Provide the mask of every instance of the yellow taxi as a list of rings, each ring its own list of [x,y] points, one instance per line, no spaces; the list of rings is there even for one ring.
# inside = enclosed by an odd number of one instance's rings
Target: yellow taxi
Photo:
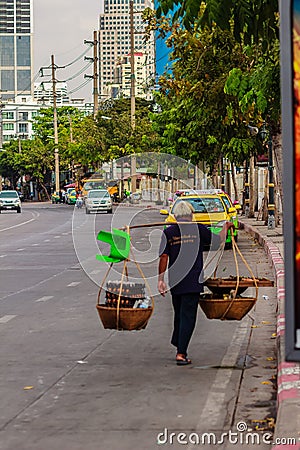
[[[174,214],[176,211],[176,206],[180,202],[185,201],[191,204],[194,210],[193,217],[193,221],[201,223],[205,225],[215,234],[219,234],[225,222],[229,221],[233,223],[235,228],[233,233],[236,241],[238,237],[238,221],[237,208],[233,205],[229,196],[223,191],[218,189],[196,190],[189,189],[178,192],[176,200],[172,205],[169,212],[165,209],[160,210],[160,214],[167,215],[166,223],[172,223],[176,222]],[[231,233],[228,233],[226,241],[227,247],[231,247],[232,243]]]
[[[68,189],[66,193],[65,200],[66,204],[73,205],[76,203],[77,196],[76,195],[76,190],[71,188],[72,189]]]

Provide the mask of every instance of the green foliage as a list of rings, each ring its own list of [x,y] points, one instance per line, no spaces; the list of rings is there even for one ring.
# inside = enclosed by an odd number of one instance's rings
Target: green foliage
[[[189,30],[194,29],[195,22],[202,27],[206,25],[212,28],[215,23],[223,30],[232,31],[235,39],[239,42],[251,45],[262,40],[265,51],[273,41],[278,39],[279,35],[278,24],[278,0],[207,0],[203,2],[196,0],[160,0],[157,10],[157,17],[159,18],[163,15],[167,15],[172,14],[174,23],[179,20],[184,27]]]
[[[242,165],[243,161],[247,159],[251,156],[256,154],[259,147],[259,142],[252,138],[242,138],[232,137],[227,145],[222,148],[222,154],[226,157],[228,157],[235,162],[236,165]]]
[[[160,140],[158,134],[153,130],[150,118],[151,103],[145,100],[136,98],[135,125],[134,130],[132,129],[131,120],[131,110],[130,99],[122,99],[113,101],[105,102],[99,110],[97,117],[97,127],[102,130],[104,134],[103,142],[105,150],[103,156],[106,161],[112,158],[117,158],[132,153],[140,153],[159,150],[160,146]],[[120,151],[117,150],[119,147]]]
[[[3,150],[0,154],[0,173],[5,177],[11,179],[13,184],[22,175],[28,175],[38,181],[42,181],[46,175],[47,171],[53,169],[54,161],[54,155],[42,142],[39,138],[35,138],[33,141],[25,140],[20,141],[16,140],[4,144]]]
[[[230,71],[237,66],[247,68],[247,58],[243,52],[241,47],[234,39],[231,33],[222,30],[215,25],[211,29],[207,27],[196,30],[192,33],[174,26],[167,43],[173,46],[173,74],[165,74],[160,80],[161,91],[157,98],[162,110],[161,114],[152,114],[153,127],[161,135],[162,145],[162,150],[190,160],[194,163],[204,160],[212,166],[218,161],[223,146],[227,144],[234,135],[238,134],[242,137],[247,135],[247,130],[244,124],[242,115],[237,113],[238,103],[233,96],[227,95],[224,91],[225,82]],[[228,111],[231,107],[231,117],[235,117],[234,121],[228,119]]]

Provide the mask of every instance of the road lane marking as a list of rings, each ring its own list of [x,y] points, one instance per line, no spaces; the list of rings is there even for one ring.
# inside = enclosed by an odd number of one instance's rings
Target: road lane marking
[[[40,298],[35,301],[36,302],[45,302],[53,298],[53,296],[44,296]]]
[[[45,239],[44,242],[50,242],[50,239]]]
[[[11,320],[17,316],[15,315],[6,315],[2,317],[0,317],[0,323],[6,323],[10,321]]]
[[[7,254],[3,254],[5,255],[0,255],[0,258],[3,258],[7,256]]]
[[[31,245],[33,246],[39,246],[39,244],[38,243],[34,243],[34,244]]]
[[[24,251],[26,249],[24,248],[20,248],[15,251],[21,252],[19,251]]]
[[[65,273],[70,269],[67,268],[49,277],[44,279],[33,285],[21,289],[17,291],[3,296],[2,299],[0,296],[0,303],[8,298],[13,297],[22,293],[31,291],[33,287],[34,288],[35,286],[35,288],[44,284],[59,277]]]
[[[37,219],[40,215],[39,213],[33,213],[32,214],[32,215],[36,216],[31,219],[26,221],[19,224],[14,225],[3,229],[0,229],[0,232],[9,230],[26,224],[31,222]]]
[[[101,273],[102,270],[98,269],[92,271],[91,270],[90,275],[95,275]]]
[[[54,240],[55,239],[61,238],[61,236],[54,236]]]
[[[74,287],[80,284],[82,282],[72,282],[66,286],[70,287]]]

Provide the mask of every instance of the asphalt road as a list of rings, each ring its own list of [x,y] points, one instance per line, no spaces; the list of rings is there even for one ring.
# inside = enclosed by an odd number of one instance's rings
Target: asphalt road
[[[175,353],[169,342],[172,326],[172,313],[169,295],[165,299],[155,296],[155,311],[146,329],[138,332],[121,332],[103,329],[95,308],[99,287],[106,265],[95,260],[95,253],[108,250],[106,245],[98,247],[95,236],[100,229],[123,226],[127,223],[146,223],[162,221],[156,210],[120,207],[115,214],[85,215],[84,210],[76,211],[71,206],[46,204],[24,204],[22,214],[3,212],[0,217],[0,337],[1,341],[0,362],[0,450],[121,450],[138,449],[153,450],[159,444],[167,448],[181,448],[177,433],[215,433],[217,438],[232,426],[235,417],[246,355],[251,335],[251,318],[245,318],[242,322],[208,320],[199,308],[198,323],[189,351],[194,364],[187,367],[177,367],[174,360]],[[134,232],[132,237],[137,256],[154,290],[156,281],[158,230],[142,229]],[[264,252],[249,240],[246,234],[240,233],[239,246],[258,276],[272,277]],[[221,262],[221,277],[235,272],[232,251],[226,251]],[[194,448],[190,442],[185,448]],[[245,267],[240,270],[248,275]]]

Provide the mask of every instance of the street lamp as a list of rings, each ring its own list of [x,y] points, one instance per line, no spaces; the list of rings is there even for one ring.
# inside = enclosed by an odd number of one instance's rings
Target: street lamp
[[[274,191],[274,174],[273,157],[272,142],[272,138],[271,134],[269,130],[267,130],[265,122],[264,122],[262,127],[259,133],[264,142],[267,138],[268,156],[268,163],[269,179],[268,186],[269,190],[268,211],[268,229],[275,229],[275,214]]]

